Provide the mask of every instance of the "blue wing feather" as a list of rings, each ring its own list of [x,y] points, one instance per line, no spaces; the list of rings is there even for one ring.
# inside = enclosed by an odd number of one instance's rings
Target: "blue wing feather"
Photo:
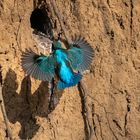
[[[68,57],[70,61],[70,63],[73,69],[77,69],[79,66],[79,64],[83,63],[81,62],[82,56],[82,54],[79,48],[73,47],[72,48],[68,50]]]
[[[49,81],[54,77],[55,69],[55,60],[53,56],[54,55],[46,56],[42,55],[38,55],[31,50],[27,50],[27,51],[23,53],[21,60],[22,60],[22,66],[24,71],[29,75],[30,75],[35,78],[41,80],[45,81]]]
[[[69,48],[67,52],[68,56],[68,57],[70,61],[72,68],[81,72],[82,72],[88,69],[90,65],[92,62],[92,60],[94,55],[94,51],[90,45],[88,45],[90,44],[86,42],[84,38],[80,37],[78,38],[76,38],[71,45],[70,50]]]

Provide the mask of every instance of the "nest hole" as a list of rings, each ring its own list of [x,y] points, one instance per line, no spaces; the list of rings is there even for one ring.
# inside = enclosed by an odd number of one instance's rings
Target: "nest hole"
[[[53,28],[52,23],[50,18],[49,18],[47,10],[44,8],[42,9],[36,8],[32,13],[30,17],[30,21],[31,27],[32,28],[36,31],[42,32],[43,33],[49,36],[52,36],[53,35],[52,26]]]

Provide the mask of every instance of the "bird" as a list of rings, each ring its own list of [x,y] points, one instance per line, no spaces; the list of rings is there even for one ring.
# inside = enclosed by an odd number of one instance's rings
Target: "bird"
[[[54,51],[47,56],[43,54],[38,54],[31,50],[33,49],[27,49],[22,55],[21,59],[21,63],[23,70],[28,74],[26,75],[30,75],[36,79],[38,79],[44,81],[50,81],[56,76],[58,77],[57,88],[59,89],[63,89],[67,88],[72,87],[78,84],[82,78],[82,72],[86,71],[90,66],[92,62],[94,55],[94,51],[90,44],[86,41],[84,37],[79,36],[75,36],[72,41],[69,48],[67,49],[63,48],[60,40],[54,40],[52,44],[52,50]]]

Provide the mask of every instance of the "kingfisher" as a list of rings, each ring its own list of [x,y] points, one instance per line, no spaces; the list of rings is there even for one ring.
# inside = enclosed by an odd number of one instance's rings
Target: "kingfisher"
[[[63,89],[74,86],[82,79],[82,72],[89,69],[90,64],[91,65],[94,55],[94,51],[92,47],[90,45],[84,38],[80,36],[79,36],[74,38],[68,49],[64,49],[60,40],[54,41],[52,43],[52,49],[53,51],[48,56],[43,54],[38,54],[34,52],[30,49],[26,50],[22,55],[21,62],[23,70],[28,74],[26,75],[30,75],[36,79],[38,79],[44,81],[50,81],[56,76],[58,77],[57,88],[59,89]]]

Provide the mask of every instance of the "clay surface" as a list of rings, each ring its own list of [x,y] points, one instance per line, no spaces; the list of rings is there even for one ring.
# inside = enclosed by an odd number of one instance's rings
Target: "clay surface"
[[[140,0],[61,0],[57,0],[57,4],[69,35],[79,34],[87,39],[87,40],[95,50],[95,56],[89,73],[84,76],[83,81],[85,83],[88,95],[87,98],[87,102],[89,109],[91,122],[94,128],[93,140],[140,140]],[[31,48],[37,52],[35,41],[33,40],[32,33],[33,30],[30,24],[30,17],[32,12],[38,3],[34,0],[0,0],[0,65],[2,66],[3,84],[3,94],[7,113],[14,139],[18,140],[22,139],[45,140],[83,140],[87,139],[87,130],[85,124],[85,116],[83,112],[83,101],[77,86],[61,91],[56,91],[56,101],[55,108],[52,112],[48,114],[48,83],[39,81],[25,75],[20,64],[21,53],[27,48]],[[0,112],[0,140],[7,140],[6,129],[1,111]],[[55,15],[51,12],[50,16],[54,25],[55,25],[54,29],[57,34],[60,30],[60,25]]]

